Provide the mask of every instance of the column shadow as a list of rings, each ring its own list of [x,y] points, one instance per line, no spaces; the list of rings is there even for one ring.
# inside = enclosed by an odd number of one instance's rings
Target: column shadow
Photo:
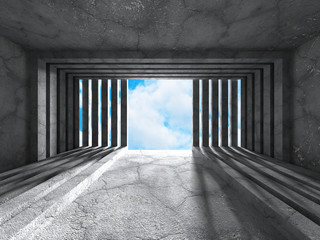
[[[225,170],[223,166],[219,164],[218,157],[212,155],[212,150],[209,148],[194,148],[193,152],[197,151],[208,157],[196,157],[197,153],[193,159],[195,165],[197,177],[199,184],[201,199],[205,207],[203,215],[207,223],[207,233],[211,238],[209,239],[220,239],[219,233],[216,226],[222,223],[217,222],[210,206],[210,196],[215,193],[208,192],[208,179],[204,179],[204,175],[210,176],[210,180],[218,184],[220,190],[226,197],[222,200],[226,201],[227,206],[232,212],[239,226],[241,233],[245,235],[245,239],[249,239],[254,238],[257,232],[269,237],[268,239],[288,239],[278,231],[270,224],[266,222],[266,218],[253,208],[251,203],[246,202],[238,191],[235,191],[234,186],[232,186],[219,174],[223,174]],[[258,191],[260,190],[255,186],[251,186]]]

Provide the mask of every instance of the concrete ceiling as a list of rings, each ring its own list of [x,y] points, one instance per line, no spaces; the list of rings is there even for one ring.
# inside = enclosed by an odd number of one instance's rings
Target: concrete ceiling
[[[158,0],[0,0],[0,34],[29,49],[72,50],[97,50],[101,49],[106,50],[201,50],[221,48],[226,49],[279,49],[294,48],[320,33],[320,0],[314,0]]]

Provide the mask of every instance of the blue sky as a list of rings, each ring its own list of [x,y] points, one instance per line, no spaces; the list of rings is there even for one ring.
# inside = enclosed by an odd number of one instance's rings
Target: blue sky
[[[138,79],[134,80],[129,80],[128,89],[128,128],[129,132],[128,145],[129,149],[191,149],[192,141],[192,81],[188,80],[145,80]]]
[[[128,89],[129,91],[133,91],[134,89],[140,85],[141,86],[145,86],[145,80],[141,79],[132,79],[128,81]]]

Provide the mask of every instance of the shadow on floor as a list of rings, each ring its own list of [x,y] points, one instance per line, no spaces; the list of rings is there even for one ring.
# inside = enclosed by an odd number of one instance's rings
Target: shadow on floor
[[[218,157],[213,154],[212,149],[194,148],[193,151],[193,161],[195,168],[195,172],[198,179],[199,187],[201,191],[201,200],[204,207],[203,212],[203,216],[206,220],[207,225],[206,227],[207,235],[212,239],[226,238],[224,236],[237,239],[287,239],[271,225],[268,220],[253,208],[252,205],[248,204],[237,191],[226,182],[220,175],[224,171],[223,167],[219,164]],[[212,206],[213,202],[212,197],[215,193],[210,190],[209,189],[212,183],[216,183],[225,197],[218,200],[225,202],[231,211],[230,219],[223,219],[227,222],[230,220],[230,224],[237,226],[230,226],[225,232],[218,230],[216,226],[221,225],[217,220],[216,214],[218,210],[213,211]],[[199,156],[199,153],[206,155],[209,159]],[[228,233],[228,229],[231,231]]]

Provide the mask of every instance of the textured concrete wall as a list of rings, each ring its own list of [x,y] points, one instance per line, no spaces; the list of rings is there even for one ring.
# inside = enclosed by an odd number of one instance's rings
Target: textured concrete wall
[[[28,146],[29,126],[28,115],[29,117],[28,105],[28,99],[27,62],[26,52],[20,47],[12,42],[0,36],[0,147],[0,172],[8,170],[25,164],[28,162],[29,150]]]
[[[190,58],[188,59],[197,58],[199,59],[204,58],[284,58],[288,51],[266,51],[244,50],[238,49],[234,50],[230,49],[216,49],[206,50],[198,49],[200,50],[192,49],[184,51],[176,50],[158,50],[156,49],[148,51],[144,51],[136,50],[132,51],[123,49],[119,50],[91,50],[83,50],[79,51],[69,50],[58,51],[52,50],[28,50],[29,55],[36,59],[41,58],[97,58],[116,59],[135,58],[139,59],[148,58]]]
[[[292,109],[292,138],[293,156],[292,154],[293,163],[320,172],[320,35],[318,37],[304,44],[295,51],[293,63],[293,72],[292,99],[291,105]]]
[[[320,4],[318,0],[226,0],[222,1],[204,0],[163,1],[139,0],[107,1],[90,0],[68,1],[35,1],[12,0],[8,1],[0,1],[0,32],[9,38],[31,49],[70,49],[79,50],[83,49],[98,50],[139,50],[143,51],[200,49],[207,50],[215,48],[228,49],[276,49],[293,48],[314,37],[319,31],[320,24],[319,17]]]

